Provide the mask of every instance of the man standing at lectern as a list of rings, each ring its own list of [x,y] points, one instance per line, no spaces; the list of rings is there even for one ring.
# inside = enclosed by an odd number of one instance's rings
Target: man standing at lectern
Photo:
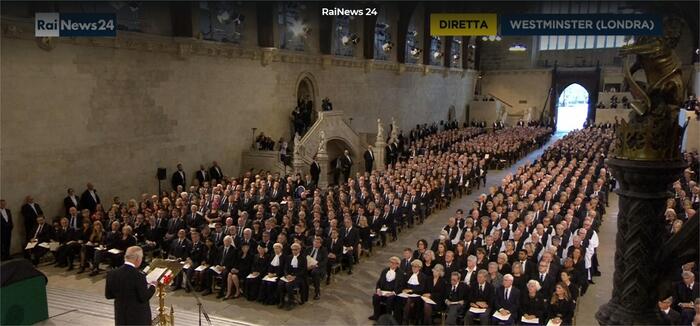
[[[143,257],[143,252],[141,248],[137,246],[132,246],[126,249],[125,258],[125,263],[119,268],[110,272],[107,276],[105,294],[107,299],[115,299],[114,305],[115,325],[151,325],[151,312],[149,301],[155,292],[155,288],[153,284],[147,284],[146,277],[137,267],[141,265]]]

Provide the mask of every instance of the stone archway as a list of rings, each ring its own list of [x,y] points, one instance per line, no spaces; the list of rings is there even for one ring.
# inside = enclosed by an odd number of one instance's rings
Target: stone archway
[[[318,84],[314,76],[309,72],[302,72],[297,79],[294,90],[294,97],[295,101],[294,106],[296,106],[302,101],[311,100],[310,108],[311,122],[308,127],[316,121],[318,114],[317,104],[319,95]]]
[[[337,159],[343,155],[344,150],[348,150],[353,163],[351,170],[351,175],[354,175],[357,171],[360,158],[358,154],[360,149],[355,149],[352,144],[345,139],[333,137],[327,140],[326,143],[326,150],[328,157],[328,165],[325,170],[327,174],[329,184],[334,185],[336,184],[336,173],[340,174],[339,178],[342,178],[342,174],[336,169]]]

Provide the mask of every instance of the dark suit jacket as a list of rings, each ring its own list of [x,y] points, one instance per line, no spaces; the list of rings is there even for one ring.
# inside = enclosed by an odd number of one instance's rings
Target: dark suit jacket
[[[369,149],[364,152],[365,171],[371,171],[372,169],[374,160],[373,153],[370,153]]]
[[[293,267],[292,264],[293,255],[289,255],[285,260],[284,269],[284,275],[292,275],[296,277],[298,281],[303,281],[303,279],[306,275],[307,271],[307,262],[306,255],[299,254],[297,258],[297,267]]]
[[[173,190],[177,189],[177,186],[180,185],[184,188],[186,187],[186,175],[184,171],[182,171],[182,175],[180,175],[179,171],[176,170],[173,174],[171,178],[171,183]]]
[[[315,259],[317,260],[318,264],[317,268],[321,271],[325,272],[326,270],[328,259],[328,253],[327,249],[323,246],[321,246],[317,251],[316,257]],[[305,250],[304,256],[310,256],[312,252],[313,248],[314,247],[310,247]]]
[[[115,313],[115,325],[151,325],[151,311],[149,301],[155,292],[155,287],[146,285],[146,276],[136,268],[125,264],[119,268],[108,273],[106,281],[105,293],[106,299],[115,299],[114,305]]]
[[[33,230],[37,224],[36,219],[38,215],[43,215],[43,212],[39,204],[35,203],[34,204],[36,211],[36,213],[29,204],[24,204],[21,208],[21,214],[24,218],[25,232],[29,230]],[[33,234],[28,233],[26,238],[31,238]]]
[[[470,289],[469,300],[470,303],[474,303],[479,301],[483,301],[487,303],[492,308],[494,294],[494,290],[493,286],[489,283],[485,282],[483,291],[481,291],[478,283],[473,283]]]
[[[390,282],[386,280],[386,275],[389,270],[388,267],[381,271],[378,281],[376,283],[375,289],[379,289],[383,291],[393,291],[398,294],[401,290],[400,286],[404,283],[404,275],[403,271],[399,268],[395,270],[396,275],[394,280]]]
[[[238,251],[233,245],[228,248],[224,257],[224,247],[219,248],[218,250],[220,254],[218,263],[217,264],[225,267],[229,270],[234,266],[236,262],[236,258],[238,257]]]
[[[80,198],[80,206],[83,208],[89,209],[91,211],[89,212],[94,212],[96,208],[96,205],[100,203],[100,198],[96,190],[92,190],[95,192],[95,198],[90,194],[89,190],[85,190],[82,194]]]
[[[204,182],[210,180],[209,174],[205,171],[207,170],[197,170],[195,174],[198,181],[199,181],[200,185]]]
[[[30,239],[35,237],[35,234],[38,242],[40,243],[44,242],[48,242],[52,239],[53,235],[53,226],[49,225],[48,223],[44,223],[40,232],[37,235],[37,231],[39,227],[38,225],[34,227],[29,235]]]
[[[12,216],[11,212],[9,208],[5,208],[8,217],[8,221],[7,223],[1,215],[0,216],[0,237],[1,237],[3,241],[7,241],[9,243],[13,227],[13,223]]]
[[[358,230],[356,227],[352,227],[349,231],[349,232],[346,231],[347,229],[343,227],[341,230],[339,238],[342,242],[344,247],[351,247],[355,248],[355,247],[359,242],[359,235]]]
[[[520,297],[521,295],[519,290],[513,286],[511,286],[509,295],[506,301],[504,294],[505,289],[502,285],[495,290],[494,305],[493,310],[504,309],[508,310],[511,314],[511,320],[517,316],[518,316],[518,311],[520,304]]]
[[[189,257],[189,253],[191,249],[192,245],[191,241],[187,238],[183,239],[181,243],[177,237],[171,243],[170,248],[168,254],[173,256],[177,258],[183,259],[183,260]]]
[[[69,215],[69,209],[72,207],[77,207],[75,208],[79,210],[81,209],[80,204],[80,199],[77,195],[76,197],[75,195],[77,204],[72,201],[69,195],[64,198],[64,202],[65,214],[68,215]]]
[[[216,179],[217,181],[221,181],[223,177],[223,172],[220,167],[216,167],[213,166],[209,168],[209,175],[211,179]]]
[[[682,321],[680,313],[678,312],[673,309],[669,309],[668,315],[662,311],[661,310],[661,315],[664,320],[670,325],[681,325]]]

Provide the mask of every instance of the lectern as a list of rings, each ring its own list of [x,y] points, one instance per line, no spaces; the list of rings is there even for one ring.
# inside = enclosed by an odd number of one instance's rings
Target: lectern
[[[159,302],[158,315],[152,321],[152,325],[165,326],[170,326],[174,325],[174,311],[171,305],[169,314],[166,313],[165,304],[165,286],[170,284],[175,277],[182,271],[182,265],[179,260],[154,259],[149,266],[144,269],[147,274],[147,281],[150,283],[156,283]]]

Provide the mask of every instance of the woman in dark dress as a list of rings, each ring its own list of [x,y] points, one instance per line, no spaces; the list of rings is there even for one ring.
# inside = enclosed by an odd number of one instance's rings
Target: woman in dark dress
[[[424,254],[423,255],[423,265],[421,269],[421,272],[427,277],[432,277],[433,273],[433,269],[436,265],[434,252],[431,250],[426,250]]]
[[[427,241],[424,239],[419,239],[416,245],[417,249],[415,251],[414,249],[412,260],[413,260],[417,259],[422,261],[423,259],[423,255],[427,249],[428,245]]]
[[[253,257],[249,250],[250,248],[248,244],[243,244],[238,258],[235,262],[232,270],[228,273],[227,288],[227,292],[224,300],[241,297],[241,290],[240,281],[241,279],[245,280],[250,272],[252,265]],[[232,293],[235,287],[235,294]]]
[[[541,286],[537,280],[531,280],[527,282],[527,290],[525,291],[521,302],[520,309],[521,325],[545,325],[547,309],[547,301],[539,291]],[[522,321],[524,320],[529,320],[529,322]]]
[[[423,303],[423,325],[433,325],[432,313],[446,310],[445,309],[445,300],[447,296],[448,287],[447,283],[444,279],[444,267],[440,264],[436,264],[432,271],[432,275],[431,280],[428,285],[428,289],[423,296],[431,299],[436,304],[430,304],[426,302]]]
[[[467,254],[464,250],[464,244],[461,240],[460,242],[458,242],[455,248],[454,259],[454,261],[457,265],[459,270],[462,270],[466,268],[468,255]]]
[[[577,300],[579,295],[579,285],[571,280],[571,276],[568,272],[564,271],[563,270],[560,274],[560,276],[561,282],[565,284],[570,294],[571,299],[575,304]]]
[[[549,305],[548,316],[549,320],[555,324],[559,324],[563,326],[571,325],[575,308],[575,303],[572,301],[566,285],[560,282],[556,286]]]
[[[585,258],[581,249],[582,248],[574,248],[571,254],[571,258],[573,262],[574,271],[571,275],[574,281],[579,284],[581,290],[579,294],[584,295],[588,287],[588,276],[587,271],[585,267]]]
[[[528,280],[527,276],[522,274],[522,268],[520,262],[515,261],[511,267],[511,271],[513,278],[513,286],[518,289],[519,289],[520,293],[527,293],[527,284]]]
[[[255,277],[248,277],[244,279],[244,284],[243,289],[244,294],[249,301],[252,301],[256,299],[259,292],[260,285],[262,278],[266,273],[269,262],[270,262],[266,253],[266,248],[261,245],[257,247],[257,255],[254,256],[250,274],[249,275]]]
[[[367,218],[364,216],[360,216],[358,226],[358,230],[361,246],[362,248],[367,250],[372,251],[371,230],[368,224]]]

